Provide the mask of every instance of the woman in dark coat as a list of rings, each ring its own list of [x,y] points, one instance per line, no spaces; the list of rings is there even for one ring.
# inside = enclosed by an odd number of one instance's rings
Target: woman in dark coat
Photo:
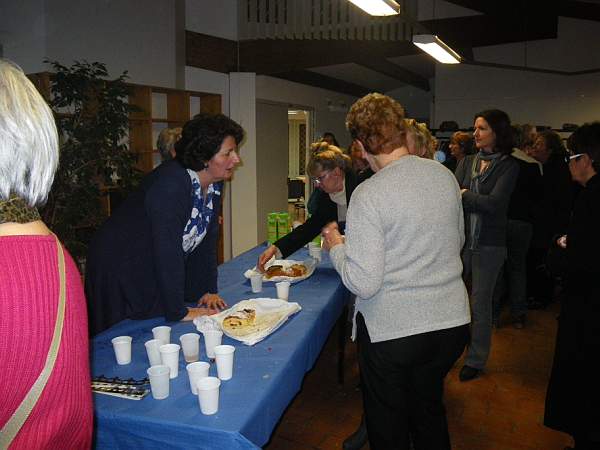
[[[508,114],[499,110],[487,110],[475,115],[474,137],[479,153],[464,158],[458,166],[455,174],[462,189],[462,201],[466,218],[465,222],[466,240],[463,252],[464,273],[471,276],[471,299],[472,317],[471,338],[463,367],[458,375],[461,381],[471,380],[479,376],[486,364],[490,352],[492,327],[492,303],[493,293],[497,278],[506,257],[507,212],[510,198],[515,186],[519,171],[518,163],[510,156],[513,149],[513,135]]]
[[[570,154],[567,159],[573,180],[584,186],[576,200],[567,235],[557,240],[556,244],[566,249],[567,264],[566,287],[566,297],[561,305],[553,366],[547,392],[544,422],[546,426],[572,435],[575,440],[575,449],[600,449],[600,413],[598,407],[600,403],[599,371],[592,368],[600,353],[600,177],[600,122],[595,122],[578,128],[569,139]]]
[[[352,194],[357,185],[373,173],[369,170],[359,176],[353,171],[351,159],[338,148],[325,142],[321,142],[314,147],[306,170],[310,175],[317,189],[313,195],[313,215],[304,223],[266,249],[259,257],[257,266],[260,270],[264,270],[264,265],[274,256],[278,258],[285,258],[299,249],[320,234],[323,227],[331,221],[339,222],[342,230],[345,223],[346,210]]]
[[[168,321],[191,320],[197,316],[211,313],[226,305],[217,294],[217,255],[218,221],[223,180],[229,180],[240,160],[236,152],[243,135],[242,128],[226,116],[201,114],[184,125],[181,139],[175,144],[176,158],[162,164],[146,177],[139,188],[133,193],[96,233],[88,253],[85,287],[89,308],[89,323],[93,335],[124,319],[145,319],[163,315]],[[202,304],[209,308],[197,308]],[[192,302],[193,307],[185,305]]]

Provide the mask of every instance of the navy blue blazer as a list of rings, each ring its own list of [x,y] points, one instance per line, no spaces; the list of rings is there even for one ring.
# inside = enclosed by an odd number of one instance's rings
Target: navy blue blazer
[[[214,201],[215,215],[203,240],[191,254],[185,255],[182,246],[183,230],[190,217],[193,203],[191,181],[186,169],[175,160],[164,163],[146,176],[137,190],[132,193],[96,233],[89,248],[86,265],[85,288],[89,314],[90,332],[94,335],[124,319],[144,319],[161,316],[170,321],[181,320],[187,313],[186,302],[197,302],[204,293],[217,293],[217,259],[218,217],[222,201],[217,196]],[[222,192],[222,182],[217,189]]]
[[[285,258],[299,249],[320,234],[323,227],[330,222],[338,220],[337,213],[337,205],[333,202],[328,194],[319,189],[315,191],[313,200],[315,207],[314,214],[302,224],[286,235],[275,242],[274,244],[281,252],[284,258]],[[345,171],[345,188],[347,205],[349,205],[351,196],[355,189],[361,182],[370,177],[373,173],[370,169],[365,171],[358,175],[350,169]]]

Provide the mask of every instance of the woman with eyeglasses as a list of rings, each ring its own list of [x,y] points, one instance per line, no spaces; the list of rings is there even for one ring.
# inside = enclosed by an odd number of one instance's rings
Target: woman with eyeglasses
[[[574,438],[575,448],[579,450],[600,449],[600,411],[597,407],[600,403],[599,371],[591,368],[600,353],[600,178],[600,122],[586,123],[576,130],[567,141],[571,153],[566,157],[573,180],[583,187],[576,199],[567,233],[554,243],[566,249],[567,269],[565,284],[566,297],[561,304],[553,366],[547,392],[544,423],[548,427],[570,434]]]
[[[313,213],[309,219],[304,223],[266,249],[259,257],[257,265],[258,270],[264,271],[265,264],[274,256],[278,259],[285,258],[305,245],[321,233],[321,229],[329,222],[336,221],[343,231],[346,218],[347,206],[354,189],[373,172],[364,173],[360,176],[353,171],[351,158],[343,153],[339,148],[323,141],[314,145],[307,167],[307,171],[317,190],[311,201]]]

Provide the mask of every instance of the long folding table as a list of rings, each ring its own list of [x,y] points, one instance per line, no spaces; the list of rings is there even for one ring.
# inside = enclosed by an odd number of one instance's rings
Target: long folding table
[[[302,309],[266,339],[253,346],[247,346],[225,336],[222,342],[236,346],[233,379],[221,383],[219,412],[215,415],[205,416],[200,411],[197,397],[191,393],[183,356],[180,356],[179,376],[170,382],[170,396],[163,400],[156,400],[150,395],[136,401],[98,394],[94,394],[95,423],[95,443],[97,449],[177,449],[188,448],[211,449],[250,449],[261,447],[267,443],[274,428],[286,408],[300,389],[306,372],[312,368],[330,332],[345,309],[349,296],[324,252],[323,259],[312,276],[291,286],[289,300],[300,304]],[[99,376],[141,379],[145,377],[148,364],[144,342],[152,338],[151,328],[165,324],[171,326],[171,342],[178,343],[182,334],[195,331],[194,324],[183,322],[166,322],[161,318],[141,321],[126,320],[97,335],[91,343],[93,376]],[[276,296],[274,283],[263,282],[263,292],[256,294],[251,293],[249,281],[243,275],[244,271],[254,266],[258,256],[266,247],[261,245],[235,258],[219,267],[219,293],[230,306],[244,299]],[[111,338],[122,335],[133,336],[131,365],[117,366],[111,342]],[[303,260],[308,257],[308,251],[301,249],[289,259]],[[202,338],[200,359],[207,361]],[[214,362],[210,369],[210,375],[217,376]]]

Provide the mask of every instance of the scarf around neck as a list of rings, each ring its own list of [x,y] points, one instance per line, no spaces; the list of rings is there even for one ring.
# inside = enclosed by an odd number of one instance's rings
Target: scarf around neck
[[[476,154],[471,167],[471,175],[470,190],[478,195],[481,189],[481,185],[486,182],[494,171],[500,161],[503,160],[504,154],[499,152],[488,153],[481,150]],[[481,214],[477,212],[471,212],[469,216],[469,224],[470,224],[468,240],[468,247],[471,251],[477,249],[479,245],[479,239],[481,231],[482,221]],[[481,161],[490,161],[488,167],[481,173],[479,169]]]
[[[0,224],[7,223],[17,223],[22,224],[41,220],[41,218],[37,208],[29,206],[25,200],[12,194],[7,200],[0,199]]]

